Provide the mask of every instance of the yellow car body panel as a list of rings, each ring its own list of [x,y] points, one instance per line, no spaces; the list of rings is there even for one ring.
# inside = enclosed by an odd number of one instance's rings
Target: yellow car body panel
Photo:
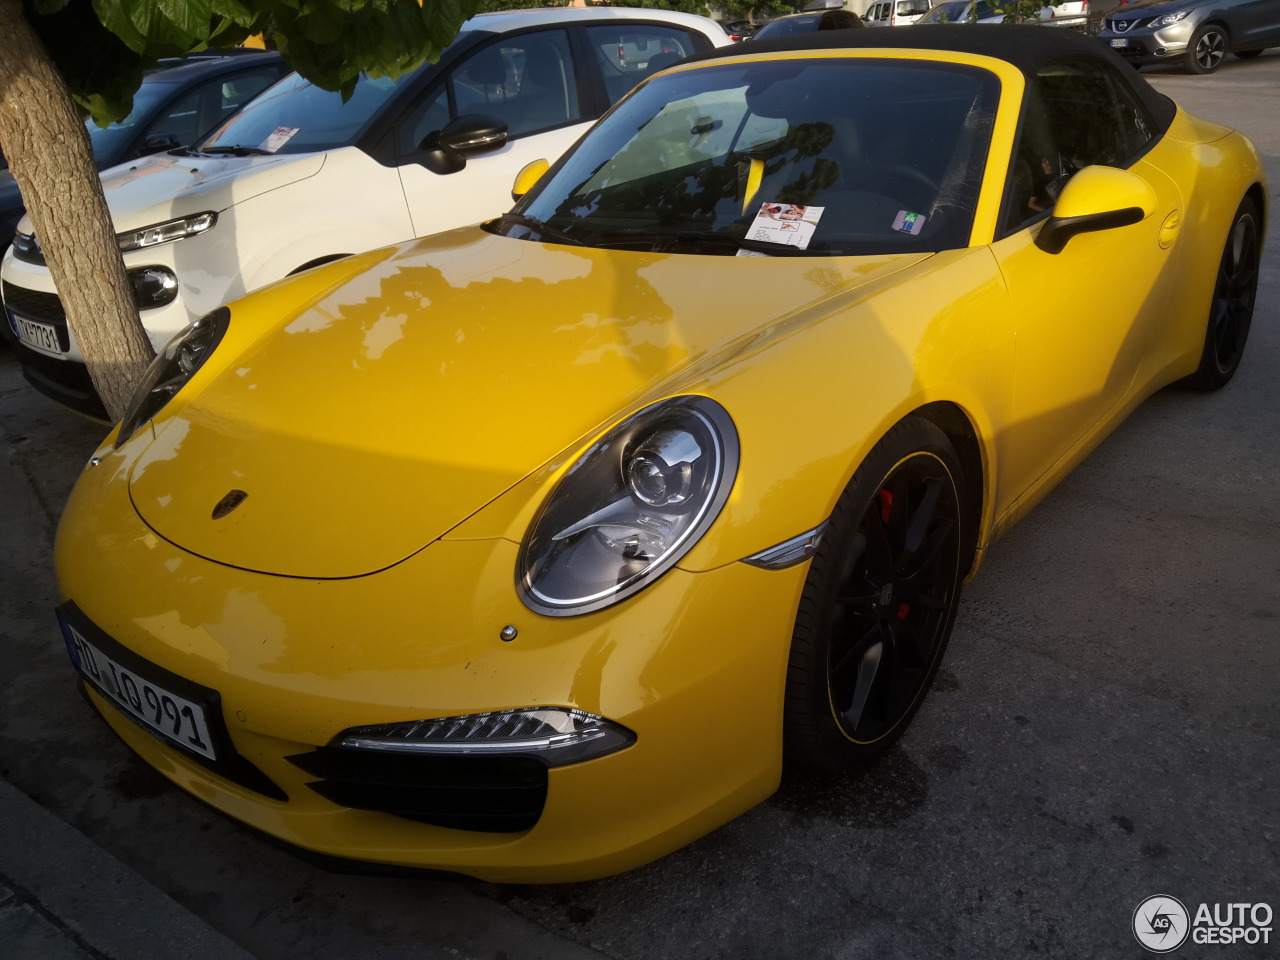
[[[1151,392],[1196,369],[1218,262],[1232,211],[1249,190],[1266,194],[1256,153],[1241,136],[1178,112],[1164,138],[1111,185],[1072,195],[1081,212],[1144,188],[1140,222],[1076,235],[1058,255],[1035,245],[1046,221],[1006,234],[1001,222],[1025,83],[1020,70],[987,57],[927,50],[860,50],[748,55],[739,59],[878,56],[966,64],[994,72],[1002,88],[968,247],[935,253],[850,257],[712,258],[536,243],[468,228],[323,266],[234,303],[223,340],[180,392],[128,441],[103,445],[75,488],[59,529],[56,560],[62,592],[98,628],[153,665],[216,691],[231,744],[289,797],[281,802],[225,779],[145,733],[99,697],[96,706],[128,745],[178,785],[238,819],[307,850],[370,861],[454,870],[493,881],[583,880],[634,867],[689,842],[765,798],[779,783],[787,658],[808,564],[769,571],[740,561],[824,524],[861,462],[896,422],[922,411],[948,424],[964,447],[967,482],[982,507],[978,530],[964,531],[977,556]],[[628,600],[580,616],[540,616],[523,603],[517,584],[520,547],[550,494],[607,429],[658,400],[685,395],[709,397],[731,415],[741,452],[732,489],[717,519],[678,564]],[[349,728],[531,707],[573,707],[626,726],[637,739],[622,751],[549,770],[546,809],[534,827],[517,833],[473,833],[340,806],[322,797],[292,758],[327,746]],[[214,505],[236,488],[249,494],[230,515],[213,520]],[[1118,269],[1134,280],[1129,286],[1090,282]]]
[[[271,801],[219,777],[164,746],[105,703],[102,712],[131,747],[186,790],[253,826],[310,850],[373,861],[457,870],[492,881],[578,880],[620,872],[667,853],[759,802],[776,789],[781,767],[780,716],[787,643],[806,568],[770,572],[739,563],[704,575],[673,571],[645,592],[645,601],[571,619],[540,617],[526,610],[514,591],[515,546],[502,540],[434,544],[406,562],[375,575],[328,582],[250,573],[200,558],[159,538],[129,509],[124,481],[136,449],[100,450],[101,464],[86,471],[65,509],[56,549],[61,586],[96,625],[154,664],[220,692],[225,722],[236,750],[283,788],[290,802]],[[620,754],[551,771],[547,811],[532,830],[518,835],[462,832],[333,806],[305,786],[315,780],[285,759],[325,745],[347,727],[406,719],[462,715],[534,704],[564,705],[609,717],[636,731],[637,743]],[[93,559],[104,549],[118,560],[106,569]],[[117,600],[124,595],[151,598],[125,608]],[[499,639],[507,624],[519,630],[515,641]]]

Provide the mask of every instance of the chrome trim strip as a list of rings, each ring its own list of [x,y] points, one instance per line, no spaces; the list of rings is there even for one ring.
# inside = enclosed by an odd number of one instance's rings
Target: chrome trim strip
[[[828,520],[818,526],[758,553],[742,559],[742,562],[768,570],[779,570],[801,563],[814,555],[829,524]]]

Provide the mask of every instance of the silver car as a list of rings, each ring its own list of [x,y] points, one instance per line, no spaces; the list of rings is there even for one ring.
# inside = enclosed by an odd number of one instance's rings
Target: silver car
[[[1199,74],[1211,73],[1217,69],[1228,52],[1242,58],[1255,56],[1268,46],[1280,46],[1280,0],[1139,0],[1121,6],[1108,16],[1098,36],[1133,65],[1170,62],[1179,63],[1189,72]]]

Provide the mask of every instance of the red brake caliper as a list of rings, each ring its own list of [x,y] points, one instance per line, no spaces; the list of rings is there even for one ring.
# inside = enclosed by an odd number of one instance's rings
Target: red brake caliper
[[[886,489],[882,489],[877,492],[877,497],[879,501],[882,522],[887,526],[889,522],[894,498],[892,493]],[[909,614],[911,607],[909,603],[901,603],[897,612],[897,618],[904,621]]]

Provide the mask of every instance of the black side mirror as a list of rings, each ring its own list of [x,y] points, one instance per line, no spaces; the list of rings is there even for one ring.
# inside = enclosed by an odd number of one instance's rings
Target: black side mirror
[[[181,145],[175,135],[167,133],[157,133],[146,137],[139,148],[139,156],[145,156],[176,148]]]
[[[467,158],[480,155],[500,149],[507,142],[508,130],[506,123],[493,117],[479,114],[469,114],[456,118],[440,130],[427,135],[419,146],[421,154],[420,162],[435,174],[448,174],[458,172],[465,167]]]

